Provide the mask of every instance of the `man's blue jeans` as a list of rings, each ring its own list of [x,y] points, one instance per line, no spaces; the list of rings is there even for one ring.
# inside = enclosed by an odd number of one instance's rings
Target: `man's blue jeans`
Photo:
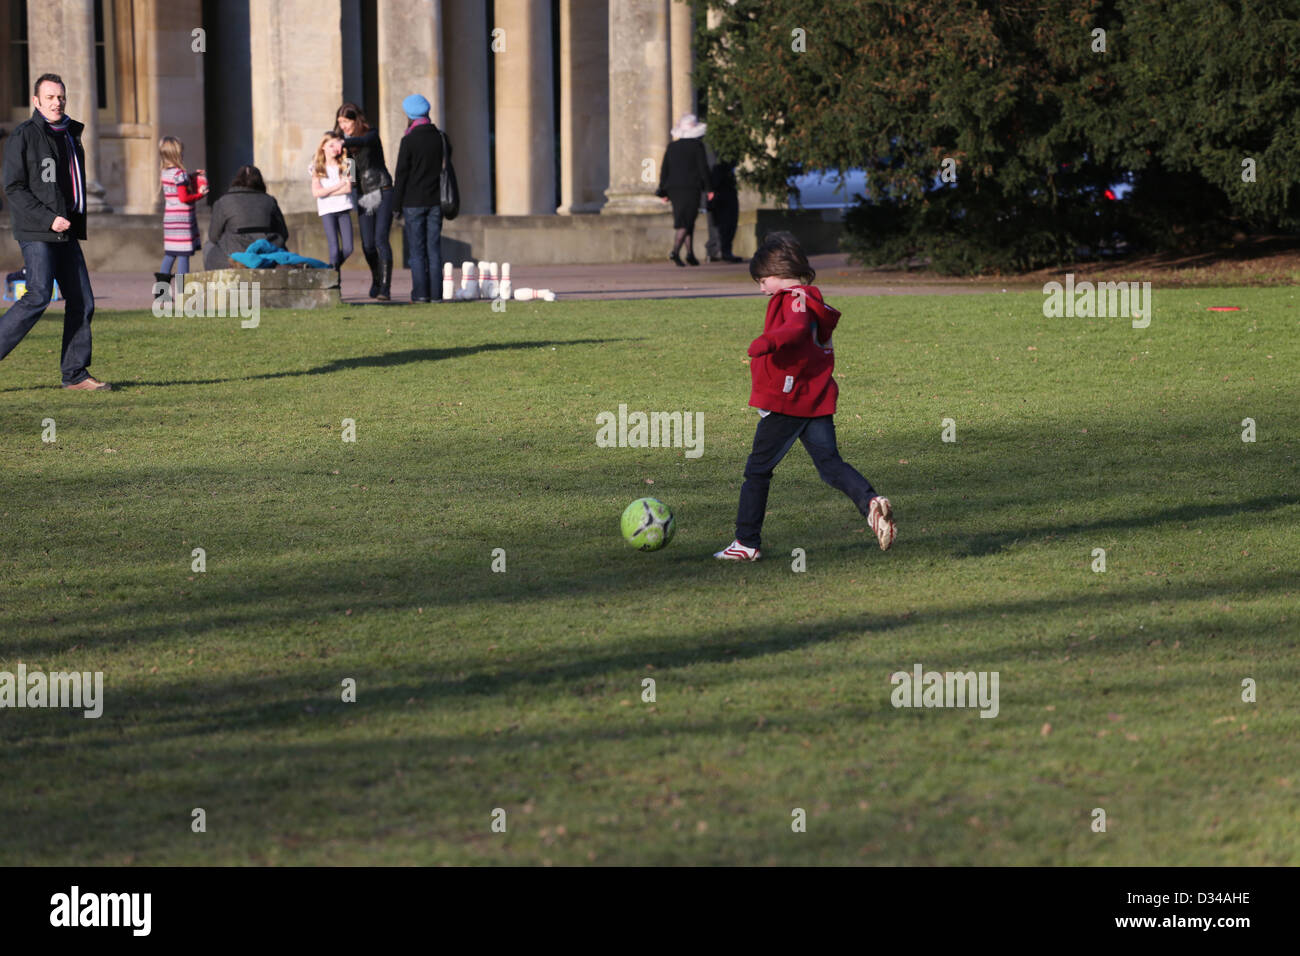
[[[91,322],[94,310],[94,299],[87,267],[77,238],[70,238],[62,242],[20,241],[26,272],[26,294],[0,317],[0,360],[8,355],[39,320],[51,302],[53,283],[57,280],[65,298],[65,311],[61,361],[62,384],[75,385],[91,376],[87,368],[91,362]]]
[[[403,207],[403,212],[406,243],[412,278],[412,300],[441,300],[441,283],[442,263],[440,246],[442,215],[440,206],[426,207]],[[436,282],[436,294],[434,288]]]
[[[744,473],[745,479],[741,490],[736,527],[736,539],[745,547],[758,548],[773,470],[789,451],[796,439],[801,439],[823,481],[847,495],[865,517],[868,513],[871,499],[877,496],[869,482],[839,455],[832,416],[804,418],[772,412],[760,419]]]

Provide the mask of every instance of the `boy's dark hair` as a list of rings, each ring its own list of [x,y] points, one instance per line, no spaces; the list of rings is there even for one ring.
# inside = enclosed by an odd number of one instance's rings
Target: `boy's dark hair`
[[[34,83],[33,90],[33,95],[39,97],[40,93],[40,87],[43,83],[48,82],[56,83],[66,92],[66,86],[59,75],[52,73],[45,73],[38,77]]]
[[[750,262],[751,277],[756,281],[768,276],[799,279],[803,284],[811,284],[815,279],[816,274],[795,237],[790,232],[774,232],[766,235]]]
[[[265,193],[266,187],[261,172],[257,167],[250,165],[243,165],[238,171],[231,184],[231,188],[246,188]]]

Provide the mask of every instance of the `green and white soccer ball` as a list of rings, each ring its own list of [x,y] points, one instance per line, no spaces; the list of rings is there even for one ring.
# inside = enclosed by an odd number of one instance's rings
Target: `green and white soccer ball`
[[[670,509],[655,498],[640,498],[628,505],[621,517],[621,528],[624,539],[633,547],[643,551],[654,551],[663,548],[671,541],[675,531],[675,520]]]

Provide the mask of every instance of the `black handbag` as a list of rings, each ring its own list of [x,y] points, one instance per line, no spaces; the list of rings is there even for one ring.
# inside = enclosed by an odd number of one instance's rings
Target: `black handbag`
[[[454,170],[450,158],[450,148],[445,133],[439,130],[442,141],[444,157],[443,169],[440,184],[440,202],[443,220],[454,220],[459,213],[460,201],[459,189]]]

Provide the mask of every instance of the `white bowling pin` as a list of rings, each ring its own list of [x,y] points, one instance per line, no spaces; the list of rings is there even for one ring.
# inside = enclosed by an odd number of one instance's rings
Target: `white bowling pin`
[[[471,261],[465,261],[462,263],[461,286],[461,298],[466,299],[477,298],[477,281],[475,277],[475,264]]]
[[[512,294],[512,287],[510,271],[510,263],[506,262],[501,264],[501,276],[498,291],[498,297],[509,300]]]
[[[453,275],[453,265],[450,261],[443,265],[442,288],[442,296],[443,300],[448,301],[453,300],[455,293],[455,287]]]

